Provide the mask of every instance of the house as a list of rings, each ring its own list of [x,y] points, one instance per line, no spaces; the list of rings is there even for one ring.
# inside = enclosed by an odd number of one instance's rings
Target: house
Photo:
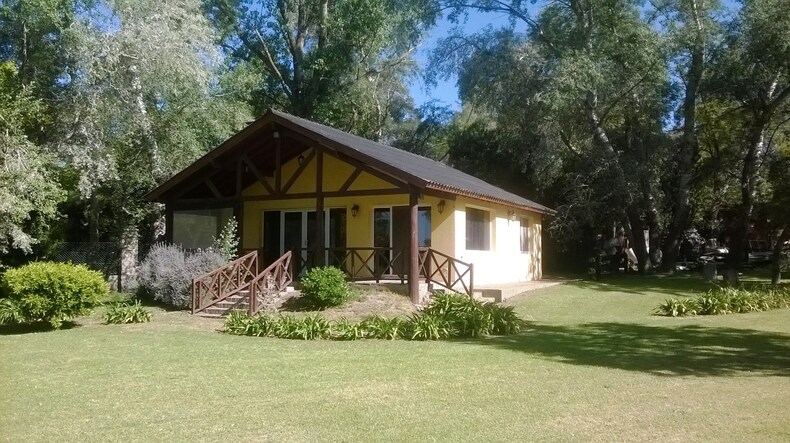
[[[438,162],[278,111],[270,111],[148,194],[147,199],[166,204],[167,240],[187,248],[206,248],[231,216],[238,221],[242,250],[257,251],[263,265],[268,267],[290,251],[290,273],[297,276],[309,266],[331,264],[343,268],[351,279],[392,279],[406,281],[413,301],[420,301],[419,280],[470,293],[475,286],[541,279],[541,229],[543,216],[552,214],[553,210]],[[246,264],[245,275],[256,273]]]

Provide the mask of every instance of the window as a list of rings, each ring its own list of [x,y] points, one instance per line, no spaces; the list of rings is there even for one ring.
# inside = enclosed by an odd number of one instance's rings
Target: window
[[[204,249],[212,246],[215,237],[218,237],[221,231],[233,216],[233,208],[218,208],[218,209],[174,211],[173,220],[173,243],[181,246],[186,249]]]
[[[490,250],[490,217],[488,211],[466,207],[466,250]]]
[[[529,219],[525,218],[521,218],[520,223],[520,248],[521,252],[530,253],[532,249],[531,246],[531,232]]]

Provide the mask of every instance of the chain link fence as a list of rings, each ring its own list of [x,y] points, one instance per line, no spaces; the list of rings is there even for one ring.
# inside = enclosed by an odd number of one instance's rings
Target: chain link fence
[[[121,258],[121,252],[118,244],[114,242],[63,242],[56,245],[53,249],[51,258],[56,261],[71,262],[77,264],[83,264],[90,268],[102,272],[106,277],[120,274]]]

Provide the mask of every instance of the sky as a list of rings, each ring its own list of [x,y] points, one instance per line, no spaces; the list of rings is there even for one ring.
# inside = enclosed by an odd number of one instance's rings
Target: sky
[[[434,99],[438,104],[450,106],[455,111],[460,110],[461,104],[458,96],[457,77],[455,76],[447,80],[440,80],[434,88],[426,85],[422,76],[415,76],[409,83],[409,89],[414,102],[418,107]],[[465,34],[472,34],[482,30],[489,26],[496,28],[509,26],[510,22],[507,14],[470,12],[467,21],[461,25]],[[438,40],[449,34],[455,25],[446,19],[441,19],[431,31],[417,52],[416,58],[420,68],[425,69],[430,52],[435,48]],[[721,0],[724,7],[731,10],[736,10],[739,6],[738,0]],[[536,9],[539,7],[534,5],[529,9]]]
[[[409,83],[409,89],[414,102],[418,107],[434,99],[438,104],[450,106],[455,111],[460,110],[461,106],[458,96],[457,77],[455,76],[447,80],[439,80],[437,85],[433,87],[426,85],[422,76],[415,76]],[[468,20],[461,26],[465,34],[472,34],[480,31],[490,26],[496,29],[510,25],[508,16],[504,14],[480,13],[470,13]],[[415,58],[422,69],[426,67],[430,52],[435,48],[439,39],[448,35],[456,25],[443,18],[434,27],[418,50]]]

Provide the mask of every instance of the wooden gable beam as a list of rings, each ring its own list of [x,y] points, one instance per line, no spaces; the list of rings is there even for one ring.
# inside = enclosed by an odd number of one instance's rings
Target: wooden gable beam
[[[391,176],[390,175],[379,171],[361,162],[342,153],[336,152],[337,153],[332,153],[334,157],[355,167],[382,180],[387,182],[400,189],[408,190],[408,184]]]
[[[340,192],[344,192],[348,190],[355,180],[360,176],[363,171],[361,168],[355,168],[355,169],[344,183],[339,190]]]
[[[216,198],[220,198],[224,197],[216,186],[211,179],[212,178],[208,178],[204,181],[208,188],[209,188]]]
[[[260,183],[261,183],[268,193],[274,196],[276,193],[273,188],[269,185],[265,179],[265,177],[249,158],[246,154],[242,158],[242,160]]]
[[[281,190],[281,194],[287,193],[288,191],[300,176],[315,156],[316,152],[316,149],[313,149],[304,159],[293,174],[286,183]]]

